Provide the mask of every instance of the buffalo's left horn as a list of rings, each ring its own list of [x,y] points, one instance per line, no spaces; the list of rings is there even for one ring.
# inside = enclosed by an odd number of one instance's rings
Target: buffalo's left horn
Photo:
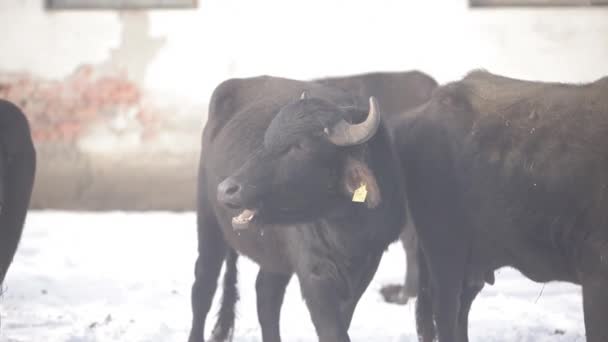
[[[369,98],[369,112],[367,118],[362,122],[358,124],[349,124],[344,118],[331,128],[326,130],[329,140],[334,144],[340,146],[349,146],[361,144],[366,142],[374,136],[378,129],[380,124],[380,115],[376,99],[373,96]]]

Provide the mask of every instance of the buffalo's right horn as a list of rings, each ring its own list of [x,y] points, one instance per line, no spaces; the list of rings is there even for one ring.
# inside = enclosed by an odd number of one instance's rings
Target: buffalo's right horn
[[[336,145],[341,146],[349,146],[361,144],[366,142],[374,136],[379,127],[381,119],[376,99],[373,96],[369,98],[369,112],[367,118],[362,122],[358,124],[349,124],[344,118],[332,127],[326,130],[329,140]]]

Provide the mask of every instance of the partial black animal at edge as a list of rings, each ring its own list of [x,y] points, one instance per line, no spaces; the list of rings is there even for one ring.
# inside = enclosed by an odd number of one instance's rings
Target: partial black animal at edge
[[[203,146],[199,171],[198,220],[198,252],[192,296],[193,321],[189,342],[204,341],[205,322],[215,291],[222,262],[226,260],[225,284],[220,312],[210,340],[222,341],[230,337],[234,324],[234,306],[238,296],[235,283],[237,251],[260,264],[256,285],[258,317],[264,342],[280,341],[279,322],[284,292],[293,273],[298,277],[302,293],[320,342],[349,341],[348,330],[356,305],[375,273],[382,255],[389,244],[397,239],[405,222],[405,201],[397,161],[375,100],[370,98],[369,110],[361,110],[344,91],[318,84],[271,77],[228,80],[217,87],[210,102],[209,117],[203,133]],[[362,202],[352,202],[355,191]]]
[[[22,232],[33,186],[36,164],[36,156],[34,146],[32,141],[28,122],[21,110],[8,101],[0,100],[0,294],[3,290],[5,277],[14,257]]]
[[[468,342],[468,316],[472,303],[487,281],[493,281],[493,270],[511,265],[536,282],[565,281],[582,285],[585,330],[588,342],[608,342],[608,171],[608,77],[592,83],[579,85],[522,81],[475,70],[462,80],[438,88],[427,104],[401,117],[396,129],[396,148],[400,154],[408,202],[420,243],[420,280],[417,304],[417,329],[422,342],[431,342],[437,336],[440,342]]]

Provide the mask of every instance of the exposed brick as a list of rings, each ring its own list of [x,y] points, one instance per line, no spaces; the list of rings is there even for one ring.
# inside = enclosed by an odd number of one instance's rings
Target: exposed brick
[[[0,73],[0,96],[20,106],[29,119],[38,159],[36,179],[30,207],[38,209],[120,210],[193,210],[195,203],[197,155],[192,149],[185,148],[183,153],[168,154],[162,148],[157,151],[142,147],[142,153],[131,151],[125,154],[119,151],[105,155],[82,150],[77,142],[98,125],[115,128],[117,116],[126,113],[135,113],[134,117],[127,118],[139,122],[137,131],[144,142],[153,142],[163,130],[176,129],[165,127],[163,118],[170,114],[167,109],[158,108],[145,99],[145,93],[122,72],[109,72],[103,66],[84,65],[67,77],[57,80],[44,79],[25,73]],[[199,132],[188,131],[183,133],[193,135]],[[111,129],[106,134],[114,134]]]
[[[95,121],[104,121],[112,118],[107,113],[117,113],[125,107],[133,107],[140,108],[142,100],[142,91],[122,73],[107,73],[92,65],[84,65],[76,70],[69,76],[61,80],[48,80],[34,77],[25,73],[0,74],[0,97],[11,101],[20,106],[29,118],[36,143],[52,141],[73,142],[81,136],[87,126]],[[154,110],[146,110],[147,115],[138,115],[144,129],[144,136],[148,138],[153,137],[157,129],[158,118],[152,118]],[[148,128],[149,124],[155,126]]]

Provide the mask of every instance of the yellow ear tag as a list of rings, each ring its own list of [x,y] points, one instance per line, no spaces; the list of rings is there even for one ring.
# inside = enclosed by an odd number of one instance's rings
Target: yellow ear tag
[[[360,187],[355,190],[353,194],[352,201],[352,202],[356,202],[361,203],[365,202],[367,194],[366,184],[361,184]]]

